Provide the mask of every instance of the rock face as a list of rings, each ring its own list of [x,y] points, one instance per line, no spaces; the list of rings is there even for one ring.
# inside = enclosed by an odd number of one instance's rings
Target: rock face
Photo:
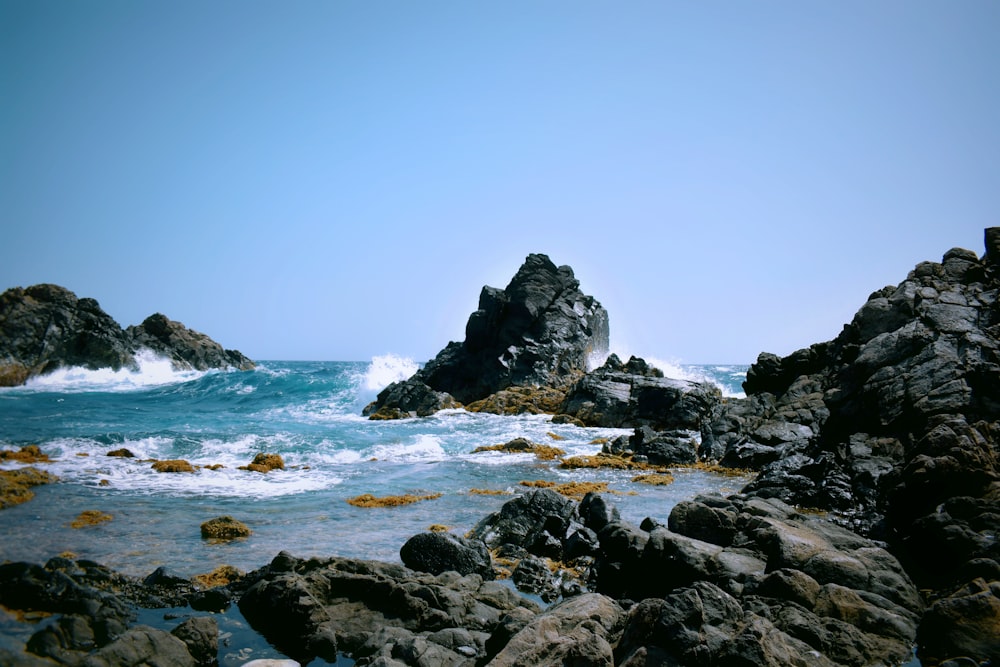
[[[137,351],[147,348],[170,359],[177,369],[235,368],[244,370],[253,368],[253,362],[238,352],[224,349],[205,335],[191,330],[158,314],[152,315],[141,324],[124,330],[91,298],[78,298],[70,291],[57,285],[41,284],[25,288],[11,288],[0,295],[0,386],[17,386],[33,376],[43,374],[64,366],[79,366],[92,369],[107,368],[117,370],[134,366]]]
[[[605,356],[609,343],[608,314],[596,299],[582,293],[570,266],[556,267],[546,255],[533,254],[528,257],[506,288],[483,287],[478,306],[467,321],[465,342],[451,342],[410,379],[387,387],[366,410],[367,415],[428,414],[454,401],[471,403],[513,386],[561,387],[583,374],[591,358]]]
[[[1000,646],[968,645],[945,639],[966,633],[954,615],[943,611],[962,605],[945,600],[973,598],[980,627],[998,627],[1000,607],[994,603],[1000,564],[1000,453],[1000,309],[997,298],[1000,288],[1000,227],[986,230],[986,254],[980,259],[973,251],[955,248],[945,253],[941,262],[922,262],[899,284],[874,292],[838,337],[783,357],[763,353],[749,370],[745,386],[748,398],[716,406],[702,427],[702,446],[725,464],[760,469],[760,476],[744,491],[752,495],[835,511],[843,523],[891,543],[919,585],[936,590],[943,598],[932,613],[934,633],[921,633],[922,656],[940,659],[964,653],[978,659],[1000,656]]]

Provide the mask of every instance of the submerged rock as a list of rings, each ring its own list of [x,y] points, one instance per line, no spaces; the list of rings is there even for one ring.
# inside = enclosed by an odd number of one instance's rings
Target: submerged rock
[[[0,386],[17,386],[34,376],[48,373],[60,367],[77,366],[92,369],[109,368],[115,370],[136,367],[136,354],[144,348],[171,359],[176,369],[236,368],[243,370],[254,368],[253,362],[237,351],[224,349],[213,340],[159,314],[152,315],[140,325],[124,329],[91,298],[79,298],[65,287],[49,284],[40,284],[26,288],[14,287],[0,294]]]
[[[206,539],[225,540],[247,537],[252,534],[251,529],[245,524],[228,515],[224,515],[207,521],[201,524],[200,528],[201,536]]]
[[[480,296],[479,307],[468,319],[465,342],[452,342],[408,380],[388,386],[364,413],[384,417],[429,414],[456,401],[463,404],[473,403],[511,387],[563,387],[587,370],[589,359],[606,355],[609,338],[608,314],[596,299],[582,293],[570,266],[556,267],[546,255],[531,254],[504,290],[485,286]]]

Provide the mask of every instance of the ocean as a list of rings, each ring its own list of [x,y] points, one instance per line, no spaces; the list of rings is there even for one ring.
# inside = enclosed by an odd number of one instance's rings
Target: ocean
[[[262,361],[254,371],[176,372],[163,360],[144,356],[137,373],[64,369],[20,387],[0,389],[0,450],[35,444],[54,461],[36,466],[59,476],[59,483],[36,487],[34,500],[0,511],[0,560],[43,562],[66,551],[127,574],[142,577],[165,565],[171,573],[188,578],[227,564],[248,571],[266,565],[282,549],[301,557],[345,556],[399,562],[399,549],[407,538],[438,523],[461,535],[525,488],[521,481],[604,481],[624,518],[637,523],[648,516],[665,522],[674,503],[704,492],[735,493],[747,480],[680,468],[668,487],[632,483],[633,473],[601,470],[563,470],[530,454],[472,453],[476,447],[500,444],[519,436],[564,449],[569,455],[598,453],[596,440],[631,433],[630,429],[587,428],[552,424],[548,416],[501,416],[448,410],[431,417],[391,421],[368,421],[360,412],[390,382],[408,377],[419,368],[413,361],[388,355],[365,362]],[[653,361],[669,376],[713,382],[728,396],[741,395],[746,365],[679,365]],[[200,538],[201,523],[226,514],[246,523],[254,533],[246,539],[217,544]],[[409,505],[389,508],[358,508],[346,501],[360,495],[441,495]],[[282,455],[286,469],[262,473],[239,469],[261,452]],[[194,473],[159,473],[152,469],[152,459],[185,459],[198,468]],[[84,510],[97,510],[112,519],[76,529],[70,525]],[[110,457],[108,451],[130,449],[135,458]],[[5,460],[3,468],[23,465]]]

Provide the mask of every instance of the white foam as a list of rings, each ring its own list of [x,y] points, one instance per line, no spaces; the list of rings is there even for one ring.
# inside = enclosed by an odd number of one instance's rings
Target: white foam
[[[419,434],[410,442],[398,442],[374,445],[366,453],[366,458],[374,458],[380,460],[396,462],[419,462],[438,461],[446,459],[446,454],[440,440],[437,436],[429,434]]]
[[[379,392],[393,382],[406,380],[419,370],[418,364],[411,359],[390,354],[373,357],[364,375],[364,388],[370,391]]]
[[[176,370],[169,359],[157,355],[149,349],[142,349],[135,356],[136,368],[131,369],[125,368],[116,371],[110,368],[93,370],[81,367],[64,367],[47,374],[30,378],[25,385],[26,389],[42,391],[126,391],[190,381],[203,376],[210,371],[184,370]]]

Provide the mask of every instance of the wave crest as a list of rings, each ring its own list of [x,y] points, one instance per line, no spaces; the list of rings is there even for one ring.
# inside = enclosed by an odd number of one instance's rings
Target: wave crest
[[[212,371],[178,370],[173,367],[171,360],[161,356],[148,349],[142,349],[135,356],[136,367],[117,370],[106,368],[93,370],[82,367],[63,367],[49,373],[31,378],[23,385],[29,389],[48,391],[127,391],[183,382],[197,379]]]

